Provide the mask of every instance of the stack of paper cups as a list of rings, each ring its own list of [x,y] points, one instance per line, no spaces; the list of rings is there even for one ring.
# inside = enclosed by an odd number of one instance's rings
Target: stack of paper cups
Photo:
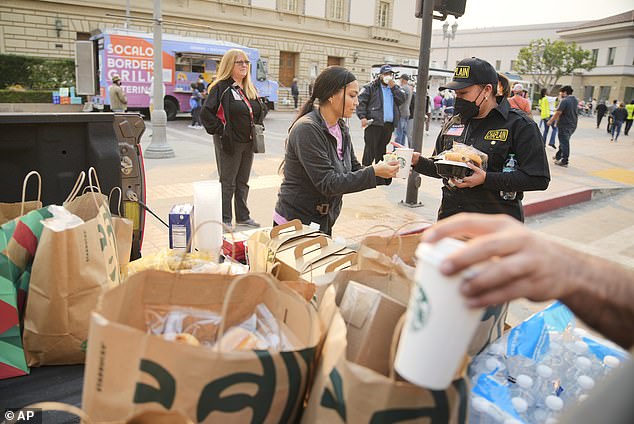
[[[219,255],[222,244],[222,207],[221,186],[218,181],[199,181],[193,183],[194,199],[194,245],[196,249],[208,252],[214,255]]]
[[[464,243],[454,239],[443,239],[434,245],[421,243],[416,251],[417,263],[415,279],[398,348],[394,365],[395,370],[405,379],[419,386],[436,390],[446,389],[451,383],[463,360],[469,344],[484,312],[482,308],[472,309],[467,306],[464,297],[460,294],[459,289],[462,279],[461,275],[447,277],[438,270],[440,264],[448,255],[462,247]]]

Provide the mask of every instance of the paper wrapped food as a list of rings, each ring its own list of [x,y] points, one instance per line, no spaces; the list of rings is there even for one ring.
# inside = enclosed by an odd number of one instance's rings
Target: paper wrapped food
[[[444,151],[437,155],[434,159],[438,159],[435,164],[438,174],[444,178],[451,179],[460,179],[473,174],[473,170],[466,163],[470,163],[482,169],[487,169],[488,155],[471,146],[466,145],[462,143],[454,142],[452,148]]]

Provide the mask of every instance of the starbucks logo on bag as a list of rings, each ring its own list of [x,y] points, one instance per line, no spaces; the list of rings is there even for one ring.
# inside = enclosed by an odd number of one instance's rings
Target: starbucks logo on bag
[[[412,310],[411,329],[414,331],[420,331],[424,326],[429,316],[431,307],[429,300],[424,291],[423,288],[417,285],[416,290],[415,297]]]
[[[401,157],[398,157],[398,161],[401,169],[405,168],[406,164],[406,162],[405,158]]]

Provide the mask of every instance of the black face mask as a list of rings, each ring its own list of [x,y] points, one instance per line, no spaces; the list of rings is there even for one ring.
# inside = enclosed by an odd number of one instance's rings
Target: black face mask
[[[477,105],[475,101],[468,101],[464,99],[457,97],[455,101],[454,108],[455,113],[460,115],[463,122],[467,121],[478,115],[480,111],[480,105]],[[483,87],[476,99],[478,98],[484,89]]]

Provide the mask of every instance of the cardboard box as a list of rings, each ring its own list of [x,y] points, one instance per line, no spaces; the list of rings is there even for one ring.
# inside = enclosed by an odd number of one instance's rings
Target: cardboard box
[[[177,204],[172,207],[169,214],[169,245],[170,249],[186,252],[191,252],[191,242],[193,223],[193,204]]]
[[[397,323],[406,310],[406,305],[378,290],[353,281],[349,281],[342,296],[341,302],[339,306],[343,317],[347,325],[347,359],[351,361],[387,376],[390,370],[389,366],[390,350]]]
[[[270,272],[276,261],[276,256],[278,252],[283,250],[283,246],[292,242],[297,241],[311,234],[317,234],[318,230],[304,225],[297,219],[284,224],[268,229],[262,229],[255,232],[247,241],[248,260],[251,272]]]
[[[311,270],[313,275],[317,269],[339,258],[336,254],[341,253],[346,254],[352,252],[343,245],[334,243],[331,239],[324,235],[314,238],[310,238],[294,247],[280,252],[273,256],[274,264],[269,270],[281,280],[288,281],[295,281],[299,279],[310,281],[305,279],[311,277]]]

